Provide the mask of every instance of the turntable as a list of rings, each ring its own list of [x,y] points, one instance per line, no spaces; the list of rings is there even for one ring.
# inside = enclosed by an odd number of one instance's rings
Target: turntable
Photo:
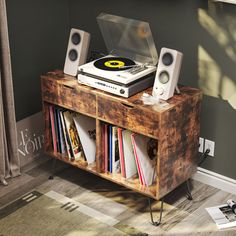
[[[153,85],[154,81],[154,73],[156,70],[156,66],[158,59],[157,53],[149,25],[147,22],[140,21],[102,13],[97,18],[97,20],[109,54],[106,56],[78,67],[78,82],[96,88],[118,95],[125,97],[128,97]]]

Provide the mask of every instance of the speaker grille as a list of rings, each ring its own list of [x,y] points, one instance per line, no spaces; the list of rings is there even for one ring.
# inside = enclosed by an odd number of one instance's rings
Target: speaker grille
[[[81,38],[80,34],[76,32],[75,34],[74,32],[71,38],[71,40],[74,45],[78,45],[80,43],[81,39]]]
[[[167,52],[168,53],[164,53],[164,55],[162,57],[162,63],[167,66],[171,65],[173,62],[173,57],[171,53]]]
[[[168,82],[170,78],[169,73],[166,71],[162,71],[159,76],[159,81],[163,84],[169,83]]]
[[[69,51],[69,55],[68,55],[70,60],[72,61],[76,61],[78,57],[78,54],[76,50],[74,49],[73,49]]]

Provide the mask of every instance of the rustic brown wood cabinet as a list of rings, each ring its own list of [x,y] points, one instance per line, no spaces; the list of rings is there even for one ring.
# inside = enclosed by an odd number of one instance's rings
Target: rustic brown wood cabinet
[[[143,92],[137,94],[127,99],[123,98],[95,89],[79,84],[74,77],[68,76],[59,71],[54,71],[41,76],[43,108],[45,123],[45,152],[52,157],[60,160],[121,185],[152,198],[158,200],[190,178],[192,174],[196,171],[197,163],[198,150],[200,107],[202,95],[200,90],[188,87],[180,87],[181,94],[175,96],[168,100],[168,104],[165,106],[156,105],[152,106],[144,105],[140,98]],[[139,185],[139,179],[126,179],[117,174],[114,176],[111,174],[103,173],[104,155],[101,127],[104,122],[110,123],[129,130],[148,136],[157,140],[157,175],[156,182],[151,186],[147,187]],[[49,108],[50,103],[87,115],[96,119],[96,164],[91,166],[87,165],[86,161],[71,161],[62,154],[53,152],[50,127]],[[151,93],[152,87],[145,91]]]

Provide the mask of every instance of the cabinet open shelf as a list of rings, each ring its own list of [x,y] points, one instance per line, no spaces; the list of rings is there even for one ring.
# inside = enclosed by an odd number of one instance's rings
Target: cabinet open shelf
[[[116,96],[84,85],[78,84],[77,80],[73,77],[65,75],[59,71],[51,72],[41,77],[43,108],[45,123],[45,152],[51,157],[62,161],[113,182],[150,197],[158,200],[191,177],[196,170],[198,149],[200,104],[202,95],[198,89],[187,87],[180,88],[181,94],[175,96],[169,100],[165,106],[154,105],[150,106],[144,105],[140,98],[143,92],[137,94],[127,99]],[[104,172],[104,153],[102,133],[102,127],[105,122],[157,140],[157,147],[156,178],[154,182],[151,186],[145,186],[141,185],[138,177],[126,179],[118,173],[114,174]],[[96,154],[95,163],[88,165],[86,161],[81,160],[77,161],[71,161],[66,155],[53,151],[50,124],[49,110],[48,107],[52,104],[96,119]],[[144,91],[150,94],[151,88]]]
[[[96,169],[96,165],[90,165],[89,167],[86,161],[77,160],[79,161],[70,161],[67,157],[66,155],[63,155],[59,153],[56,153],[52,151],[53,152],[45,152],[45,153],[53,158],[55,158],[58,160],[62,161],[75,167],[89,172],[96,175],[115,183],[123,186],[150,197],[155,198],[156,190],[156,182],[154,185],[150,186],[144,186],[140,185],[138,178],[126,179],[123,177],[118,173],[114,175],[110,173],[99,173]]]

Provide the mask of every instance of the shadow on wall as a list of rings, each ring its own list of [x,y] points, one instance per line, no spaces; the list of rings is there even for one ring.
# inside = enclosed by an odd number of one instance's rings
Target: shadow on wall
[[[199,86],[205,95],[207,95],[220,98],[227,101],[231,105],[233,109],[236,109],[236,13],[236,5],[227,5],[208,1],[208,10],[202,9],[198,9],[198,17],[201,32],[203,36],[198,47],[198,60]]]

